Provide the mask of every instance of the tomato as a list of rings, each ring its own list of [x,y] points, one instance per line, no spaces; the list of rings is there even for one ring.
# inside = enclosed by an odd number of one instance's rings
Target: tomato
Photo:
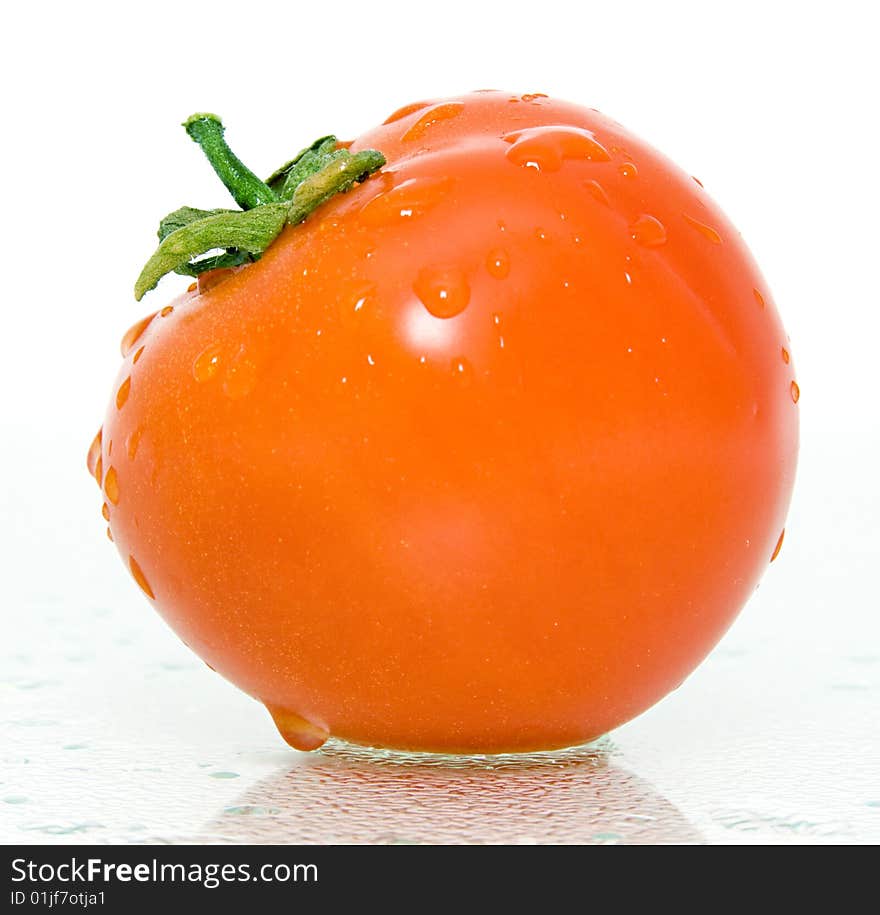
[[[645,710],[684,680],[728,628],[777,550],[794,481],[798,433],[797,388],[786,336],[764,280],[736,230],[697,182],[606,116],[543,96],[485,92],[407,107],[349,147],[383,151],[386,168],[323,205],[301,225],[287,226],[258,262],[204,280],[128,334],[125,357],[91,461],[102,484],[113,541],[142,591],[180,637],[214,669],[266,705],[287,742],[308,750],[333,735],[362,744],[439,751],[521,751],[572,745],[598,736]]]

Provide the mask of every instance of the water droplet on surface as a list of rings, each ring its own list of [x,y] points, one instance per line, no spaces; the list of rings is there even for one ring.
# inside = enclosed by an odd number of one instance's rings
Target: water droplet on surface
[[[798,403],[800,396],[800,391],[799,386],[796,381],[792,381],[790,387],[790,394],[793,402]]]
[[[783,529],[779,537],[770,559],[770,562],[773,562],[778,556],[782,547],[785,535],[785,529]]]
[[[595,180],[587,180],[584,184],[585,189],[598,201],[607,206],[610,206],[610,202],[606,192],[599,182]]]
[[[117,391],[116,398],[116,407],[121,410],[129,397],[131,385],[131,378],[129,375],[122,383]]]
[[[234,779],[240,777],[239,773],[228,771],[216,771],[214,772],[208,773],[211,778],[224,780],[227,779]]]
[[[216,344],[212,344],[204,349],[196,358],[193,363],[192,370],[193,376],[197,382],[202,383],[209,381],[216,376],[220,366],[221,347]]]
[[[158,314],[162,317],[166,317],[170,315],[174,310],[173,306],[164,306]]]
[[[143,592],[151,599],[155,599],[155,595],[141,568],[133,556],[129,555],[129,567],[132,575]]]
[[[765,300],[763,296],[757,288],[753,288],[753,293],[756,301],[761,308],[765,308]]]
[[[464,272],[457,268],[431,267],[421,269],[413,285],[413,289],[428,311],[434,316],[440,318],[450,318],[459,314],[467,307],[470,297],[470,288]]]
[[[102,507],[102,516],[104,520],[109,522],[110,518],[110,513],[108,504],[103,502]]]
[[[422,138],[429,128],[438,123],[458,116],[464,109],[464,104],[454,102],[441,104],[430,108],[410,127],[404,133],[400,139],[404,142],[410,142]]]
[[[296,750],[311,751],[317,749],[324,744],[330,735],[326,728],[299,715],[279,708],[267,705],[267,709],[283,739]]]
[[[248,395],[253,389],[257,380],[257,368],[255,364],[248,356],[242,347],[224,376],[223,390],[226,395],[232,399],[239,399]]]
[[[395,122],[407,116],[423,109],[434,103],[430,101],[419,101],[402,107],[393,112],[382,124],[387,125]]]
[[[103,427],[96,434],[89,447],[87,454],[87,466],[89,473],[93,476],[97,477],[97,464],[100,459],[102,448],[102,437]]]
[[[107,525],[106,531],[106,535],[108,539],[110,542],[114,542],[114,539],[111,528]]]
[[[223,811],[223,815],[242,816],[274,816],[280,814],[283,810],[279,807],[255,805],[246,804],[248,805],[227,806]]]
[[[638,170],[635,164],[631,162],[625,162],[619,166],[618,170],[621,175],[626,178],[635,178],[638,174]]]
[[[188,293],[192,293],[196,291],[198,287],[198,283],[195,281],[191,283],[188,285],[187,290]]]
[[[715,229],[697,220],[685,213],[683,216],[686,222],[712,243],[720,245],[722,241],[721,237]]]
[[[139,361],[145,349],[145,346],[141,346],[135,353],[132,360],[132,363],[135,364]]]
[[[95,469],[95,477],[97,481],[99,486],[103,486],[103,461],[101,455],[97,459]]]
[[[565,160],[610,161],[610,156],[607,150],[598,142],[590,131],[584,129],[564,126],[543,126],[510,133],[504,136],[503,140],[511,145],[506,154],[508,160],[519,166],[535,168],[539,171],[551,172],[559,170]]]
[[[104,481],[104,490],[109,500],[113,505],[117,505],[120,497],[117,473],[114,466],[110,466],[107,471]]]
[[[131,326],[122,338],[120,345],[122,356],[126,357],[147,328],[159,312],[154,312]]]
[[[424,176],[406,180],[399,185],[381,193],[369,200],[360,211],[361,220],[367,225],[379,226],[401,219],[408,219],[422,215],[442,200],[449,192],[454,182],[450,176]]]
[[[509,275],[510,269],[510,264],[508,254],[502,249],[494,249],[487,255],[486,268],[490,275],[497,279],[504,279]]]
[[[783,346],[781,350],[782,359],[785,364],[790,364],[790,354],[788,350]]]
[[[648,214],[642,214],[630,227],[633,239],[640,244],[649,247],[661,246],[667,242],[667,234],[665,226],[655,217]]]
[[[691,176],[693,181],[694,181],[702,188],[704,187],[703,183],[697,178],[695,176]]]

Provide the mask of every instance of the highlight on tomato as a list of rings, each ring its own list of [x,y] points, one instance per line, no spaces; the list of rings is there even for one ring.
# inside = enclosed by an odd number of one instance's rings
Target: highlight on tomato
[[[591,740],[642,712],[683,681],[728,628],[780,547],[795,472],[799,392],[786,336],[766,283],[736,230],[696,180],[597,111],[549,98],[492,91],[408,105],[350,144],[323,136],[263,181],[232,154],[217,116],[196,114],[185,123],[237,205],[207,210],[182,207],[161,220],[158,246],[136,282],[138,300],[171,271],[194,278],[186,292],[132,327],[123,340],[123,363],[87,463],[101,487],[109,534],[140,590],[180,637],[215,670],[265,705],[285,740],[301,750],[319,747],[329,736],[388,748],[487,753],[557,748]]]

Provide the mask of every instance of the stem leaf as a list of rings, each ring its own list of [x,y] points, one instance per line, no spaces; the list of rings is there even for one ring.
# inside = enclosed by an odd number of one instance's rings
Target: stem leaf
[[[265,182],[268,187],[282,199],[289,199],[295,186],[304,178],[318,169],[320,165],[314,166],[315,162],[322,159],[326,154],[336,148],[337,138],[331,134],[317,139],[309,146],[302,150],[288,162],[275,171]],[[285,186],[290,190],[285,198],[284,190]]]
[[[161,241],[176,230],[206,217],[225,213],[240,212],[232,210],[224,209],[203,210],[187,206],[183,206],[167,215],[161,220],[157,234]]]
[[[231,211],[211,214],[181,226],[167,235],[144,267],[135,285],[135,299],[140,300],[147,291],[154,288],[165,274],[182,268],[197,256],[218,248],[234,248],[252,255],[260,255],[283,229],[290,205],[286,202],[276,202],[262,205],[251,210],[239,212]]]
[[[316,208],[339,193],[349,190],[353,184],[364,179],[386,163],[384,156],[376,150],[363,150],[353,155],[344,149],[334,151],[333,156],[319,171],[302,181],[296,188],[293,194],[287,219],[288,223],[293,224],[301,222]]]

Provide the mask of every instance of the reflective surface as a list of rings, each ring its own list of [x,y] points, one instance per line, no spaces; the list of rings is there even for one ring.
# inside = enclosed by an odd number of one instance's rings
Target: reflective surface
[[[683,814],[645,781],[611,762],[609,749],[602,744],[554,753],[489,758],[386,754],[333,744],[314,758],[268,777],[244,792],[200,833],[199,840],[219,839],[236,842],[320,842],[388,844],[433,843],[483,843],[526,844],[542,843],[695,842],[701,837]]]
[[[0,840],[9,843],[211,842],[226,843],[575,843],[880,842],[880,806],[876,714],[880,658],[870,644],[854,646],[844,625],[813,641],[809,627],[787,629],[782,587],[769,579],[737,625],[693,678],[659,706],[595,744],[554,754],[457,758],[379,753],[334,743],[311,755],[286,750],[263,710],[196,660],[135,596],[122,574],[108,582],[119,591],[113,610],[96,602],[74,613],[60,584],[40,583],[45,595],[24,614],[4,618],[0,771]]]

